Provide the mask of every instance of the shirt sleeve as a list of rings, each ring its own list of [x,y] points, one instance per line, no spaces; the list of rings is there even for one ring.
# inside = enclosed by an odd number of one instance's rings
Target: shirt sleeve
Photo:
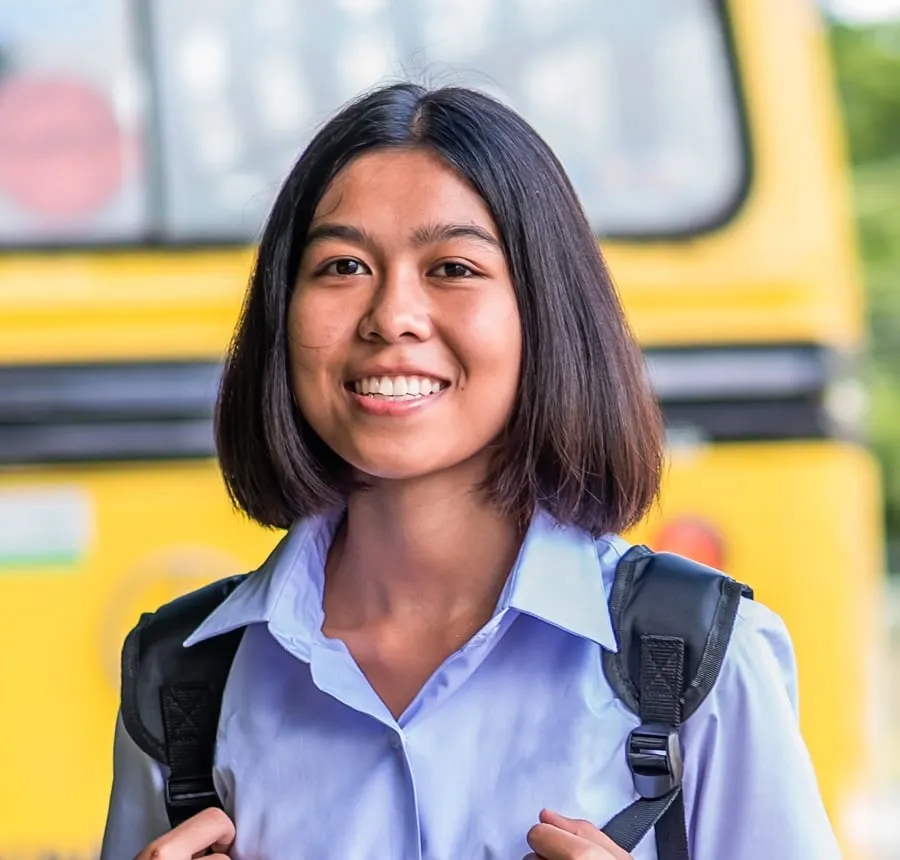
[[[683,732],[685,759],[685,801],[692,860],[756,860],[768,858],[780,860],[840,860],[841,854],[820,795],[810,756],[800,733],[798,721],[796,665],[792,644],[783,622],[763,605],[742,599],[733,635],[717,682],[706,701],[686,723]]]
[[[162,766],[141,750],[131,738],[125,728],[120,715],[116,725],[114,747],[114,777],[100,860],[131,860],[148,844],[170,829],[164,803],[164,778]]]

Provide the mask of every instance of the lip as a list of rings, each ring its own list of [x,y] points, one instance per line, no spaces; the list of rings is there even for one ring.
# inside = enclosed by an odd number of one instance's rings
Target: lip
[[[345,389],[355,407],[370,415],[386,417],[401,417],[418,413],[428,408],[441,399],[449,388],[445,387],[439,391],[423,397],[400,400],[395,400],[358,394],[351,389]]]

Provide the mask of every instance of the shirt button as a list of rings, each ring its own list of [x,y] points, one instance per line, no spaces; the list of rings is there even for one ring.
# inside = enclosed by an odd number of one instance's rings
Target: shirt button
[[[389,744],[392,749],[396,750],[400,750],[402,747],[402,741],[398,734],[394,732],[389,732]]]

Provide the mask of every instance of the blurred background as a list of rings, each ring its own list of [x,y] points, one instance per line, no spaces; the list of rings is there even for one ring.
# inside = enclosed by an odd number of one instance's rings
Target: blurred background
[[[830,814],[850,860],[900,858],[900,595],[891,574],[900,571],[900,230],[900,0],[346,0],[0,0],[0,692],[0,860],[86,860],[97,855],[109,788],[121,641],[141,613],[209,580],[257,566],[278,539],[231,512],[213,460],[211,416],[220,364],[238,313],[259,229],[280,182],[312,133],[343,102],[379,82],[408,78],[430,85],[461,83],[488,91],[519,110],[553,146],[572,177],[610,264],[666,414],[671,456],[660,507],[631,537],[727,569],[784,617],[795,642],[801,678],[801,720]]]

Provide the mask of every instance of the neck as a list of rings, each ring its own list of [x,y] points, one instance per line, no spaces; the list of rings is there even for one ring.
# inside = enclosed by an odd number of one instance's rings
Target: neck
[[[428,479],[413,481],[378,481],[365,490],[351,494],[346,520],[336,537],[328,562],[325,602],[329,626],[348,629],[385,621],[403,621],[442,626],[464,619],[478,619],[485,623],[492,613],[520,547],[523,533],[511,518],[500,515],[473,487],[475,481],[434,475]]]

